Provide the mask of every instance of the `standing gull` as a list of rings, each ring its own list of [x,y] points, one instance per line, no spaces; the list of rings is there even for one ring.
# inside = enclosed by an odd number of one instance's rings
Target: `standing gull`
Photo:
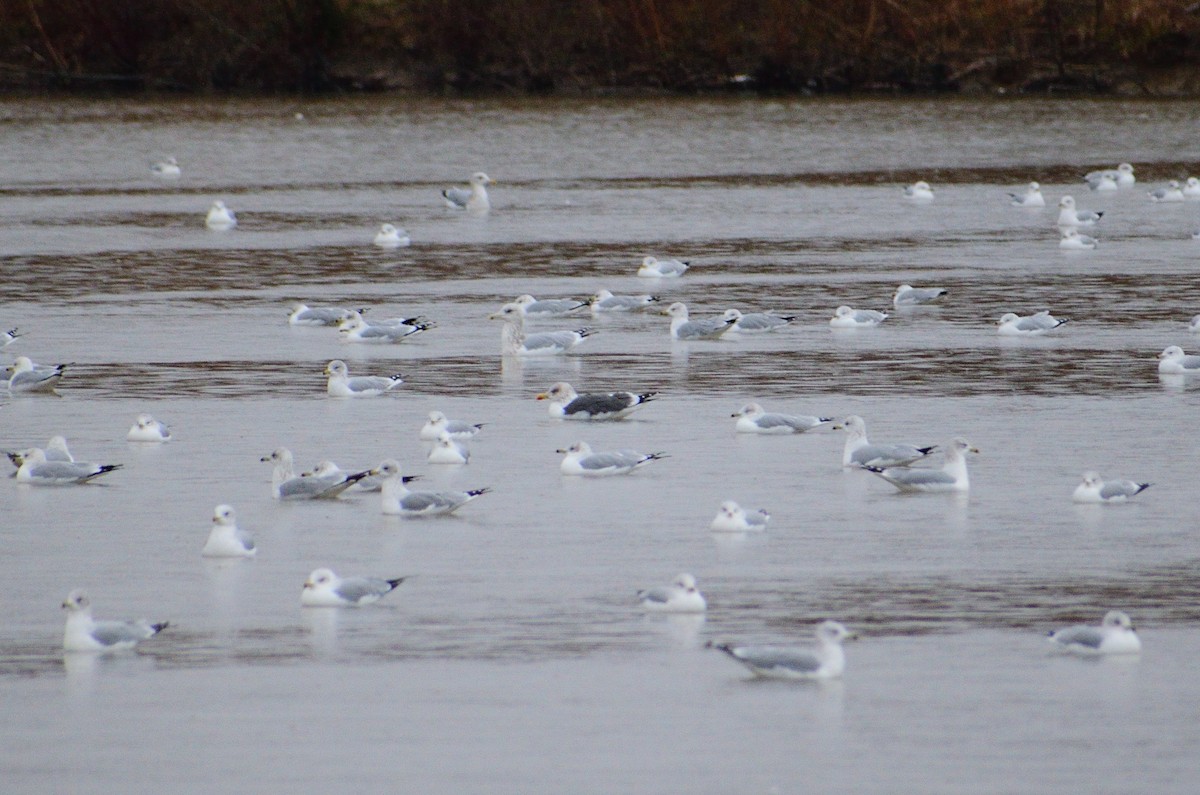
[[[823,621],[816,629],[817,644],[816,648],[801,648],[770,646],[734,646],[727,644],[715,644],[715,648],[725,653],[760,677],[791,679],[824,679],[842,676],[845,666],[845,656],[841,645],[843,641],[856,637],[837,621]]]
[[[1135,654],[1140,652],[1141,644],[1129,616],[1123,612],[1114,610],[1106,613],[1100,626],[1075,625],[1049,633],[1048,637],[1050,642],[1062,650],[1087,656],[1110,654]]]
[[[445,414],[439,411],[431,411],[426,422],[419,432],[419,439],[426,441],[435,441],[441,432],[446,432],[452,439],[465,440],[472,438],[483,429],[483,423],[473,423],[457,420],[448,419]]]
[[[1029,183],[1024,193],[1019,194],[1011,192],[1007,194],[1010,198],[1010,204],[1021,207],[1032,208],[1040,208],[1045,206],[1045,200],[1043,196],[1038,182],[1034,181]]]
[[[736,501],[728,500],[721,503],[718,513],[710,525],[711,530],[721,532],[732,532],[765,531],[770,517],[769,513],[762,509],[751,512],[746,511]]]
[[[591,420],[609,420],[622,419],[654,399],[658,393],[652,392],[638,394],[630,392],[590,393],[579,395],[569,383],[560,382],[553,384],[547,391],[537,395],[537,400],[548,400],[550,416],[564,419]]]
[[[1127,480],[1103,480],[1098,473],[1089,471],[1083,474],[1081,483],[1075,489],[1072,496],[1073,501],[1077,503],[1122,503],[1135,496],[1151,486],[1151,483],[1139,483]]]
[[[210,533],[201,553],[203,557],[252,557],[258,552],[253,539],[238,527],[234,507],[222,503],[214,509]]]
[[[760,404],[752,402],[745,405],[730,416],[737,419],[735,426],[738,433],[773,434],[792,434],[805,432],[831,420],[833,418],[802,415],[794,415],[766,412]]]
[[[508,303],[500,311],[488,315],[489,319],[501,320],[504,324],[501,333],[501,350],[503,356],[536,356],[561,354],[571,350],[594,332],[586,327],[574,330],[555,331],[526,335],[524,331],[524,316],[521,306],[515,303]]]
[[[1059,319],[1050,314],[1049,310],[1042,310],[1030,316],[1020,316],[1011,312],[1003,314],[998,322],[997,333],[1006,336],[1041,336],[1069,322],[1068,318]]]
[[[843,467],[873,467],[882,468],[906,466],[931,454],[937,446],[918,447],[907,444],[873,444],[868,442],[864,419],[857,415],[849,415],[842,423],[832,426],[835,429],[846,429],[847,437],[843,452]]]
[[[653,612],[696,613],[705,611],[707,606],[705,598],[697,589],[695,579],[692,574],[683,573],[678,575],[670,585],[654,587],[637,591],[637,598],[641,607],[645,610]]]
[[[364,376],[350,377],[346,363],[336,359],[329,362],[324,371],[327,376],[327,393],[333,397],[370,397],[384,394],[404,383],[399,373],[387,377],[373,376]]]
[[[490,209],[490,202],[486,188],[486,185],[495,183],[484,172],[476,172],[469,179],[469,188],[453,187],[443,190],[442,195],[447,206],[453,209],[464,209],[476,213],[487,213]]]
[[[392,591],[408,578],[404,577],[391,579],[368,577],[340,578],[329,568],[320,568],[313,571],[304,583],[301,595],[301,605],[307,607],[355,607],[373,604]]]
[[[652,256],[645,256],[637,272],[637,276],[645,278],[673,278],[681,276],[688,270],[690,263],[674,259],[660,260]]]
[[[567,448],[556,450],[565,456],[560,465],[560,470],[563,475],[593,477],[627,474],[648,463],[666,457],[664,452],[644,453],[632,450],[623,450],[595,453],[587,442],[579,441]]]
[[[131,649],[139,642],[154,636],[167,627],[169,622],[151,624],[144,620],[129,621],[113,620],[96,620],[92,617],[90,600],[84,591],[78,589],[70,591],[62,606],[68,611],[64,632],[63,649],[68,652],[99,652]]]
[[[234,228],[237,224],[237,220],[235,214],[220,200],[215,200],[212,204],[206,216],[206,226],[210,229],[217,231],[225,231]]]
[[[168,442],[173,438],[168,426],[157,420],[151,415],[143,413],[136,417],[134,425],[130,427],[126,437],[128,441],[157,443]]]
[[[972,446],[965,439],[956,438],[945,447],[945,465],[940,469],[931,469],[900,467],[883,468],[872,466],[865,467],[890,483],[902,492],[966,492],[970,488],[966,461],[964,452],[979,453],[978,449]]]
[[[404,484],[399,462],[394,459],[386,459],[372,473],[384,477],[382,492],[382,510],[383,514],[417,517],[449,514],[474,499],[491,491],[488,487],[458,492],[410,492]]]
[[[693,340],[716,339],[730,331],[736,323],[736,319],[724,318],[726,317],[697,320],[689,320],[687,305],[681,302],[674,302],[664,313],[672,318],[670,326],[670,334],[674,339],[683,340]]]

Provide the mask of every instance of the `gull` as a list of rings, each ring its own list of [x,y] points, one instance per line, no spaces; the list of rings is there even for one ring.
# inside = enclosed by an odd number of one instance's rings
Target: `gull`
[[[816,628],[817,647],[813,648],[802,648],[771,646],[735,646],[717,643],[713,647],[725,653],[760,677],[791,679],[824,679],[842,676],[845,665],[845,658],[841,643],[845,640],[857,637],[837,621],[823,621]]]
[[[748,512],[732,500],[727,500],[721,503],[719,510],[709,528],[714,531],[728,532],[764,531],[771,515],[763,509],[752,512]]]
[[[355,314],[356,310],[339,307],[309,307],[303,303],[295,303],[288,319],[289,325],[323,326],[336,326],[344,320],[352,318]],[[360,317],[367,309],[359,309],[357,312]]]
[[[292,453],[287,448],[279,447],[268,456],[261,457],[261,462],[274,462],[272,481],[272,489],[273,497],[278,500],[301,499],[334,499],[347,489],[370,474],[370,470],[351,474],[339,472],[328,474],[324,473],[307,476],[298,476],[294,474]]]
[[[1072,496],[1073,501],[1077,503],[1117,503],[1124,502],[1150,487],[1152,483],[1139,483],[1127,480],[1115,480],[1105,481],[1095,472],[1090,471],[1083,474],[1082,481],[1075,489]]]
[[[301,473],[299,477],[314,477],[328,479],[343,478],[351,474],[341,469],[335,462],[328,460],[322,460],[313,469]],[[357,481],[352,488],[357,491],[376,492],[381,491],[384,478],[376,474],[372,470],[368,470],[367,476]],[[420,479],[421,475],[403,476],[403,482],[408,483]]]
[[[919,181],[909,186],[904,187],[904,197],[909,200],[920,202],[928,202],[934,199],[934,191],[926,181]]]
[[[19,333],[19,329],[14,327],[0,336],[0,347],[7,347],[21,337],[26,336]]]
[[[637,591],[636,595],[642,609],[653,612],[697,613],[705,611],[707,606],[705,598],[697,589],[694,575],[683,573],[678,575],[670,585],[654,587]]]
[[[57,435],[49,439],[45,448],[41,449],[44,459],[48,462],[65,462],[74,463],[75,459],[69,450],[65,437]],[[5,451],[13,466],[19,469],[24,462],[24,455],[40,448],[31,448],[21,451]]]
[[[301,605],[307,607],[355,607],[367,605],[377,602],[407,579],[406,577],[387,579],[371,577],[362,577],[340,578],[329,568],[318,568],[312,572],[304,583],[301,595]]]
[[[433,324],[418,318],[399,319],[395,322],[377,321],[370,324],[362,318],[360,314],[355,313],[351,317],[341,321],[339,325],[339,334],[342,342],[357,342],[377,344],[385,344],[398,343],[411,336],[434,327]]]
[[[1109,169],[1090,172],[1084,176],[1084,180],[1095,190],[1096,184],[1105,178],[1111,179],[1118,187],[1129,187],[1135,183],[1134,168],[1130,163],[1120,163],[1116,169]]]
[[[470,455],[469,449],[464,443],[454,440],[447,431],[442,431],[435,440],[435,444],[431,449],[427,457],[428,462],[432,464],[460,465],[469,463]]]
[[[564,449],[558,449],[557,452],[565,456],[559,468],[563,475],[595,477],[626,474],[652,461],[667,457],[665,452],[642,453],[632,450],[623,450],[595,453],[587,442],[579,441]]]
[[[1200,356],[1185,354],[1181,347],[1173,345],[1164,349],[1158,356],[1159,361],[1158,368],[1159,373],[1170,374],[1200,374]]]
[[[568,382],[556,382],[547,391],[537,395],[536,400],[549,400],[549,412],[552,417],[579,420],[611,420],[622,419],[656,398],[658,392],[636,393],[623,391],[604,393],[587,393],[580,396]]]
[[[234,228],[237,224],[237,220],[235,214],[231,210],[227,208],[224,202],[220,200],[215,200],[212,204],[207,214],[205,223],[208,228],[217,231],[224,231]]]
[[[1200,178],[1194,177],[1188,177],[1182,190],[1185,197],[1192,198],[1200,197]]]
[[[68,611],[64,632],[63,649],[68,652],[98,652],[131,649],[139,642],[154,636],[167,627],[169,622],[151,624],[144,620],[131,621],[113,620],[96,620],[92,617],[90,600],[83,590],[75,589],[70,592],[62,606]]]
[[[1184,202],[1186,197],[1181,189],[1178,181],[1174,180],[1170,180],[1167,187],[1155,189],[1146,193],[1152,202]]]
[[[457,420],[448,419],[445,414],[439,411],[431,411],[428,416],[428,420],[419,432],[419,439],[426,441],[432,441],[437,439],[440,433],[445,432],[453,439],[466,440],[472,438],[480,432],[484,426],[482,423],[473,423]]]
[[[10,392],[53,392],[64,374],[66,365],[45,366],[35,365],[27,356],[17,356],[12,364],[7,368],[11,375],[8,381],[8,388]]]
[[[1029,316],[1020,316],[1013,312],[1006,313],[999,318],[997,330],[998,334],[1008,336],[1040,336],[1070,321],[1066,318],[1061,319],[1053,317],[1048,310],[1043,310]]]
[[[104,465],[87,462],[78,462],[63,460],[48,460],[46,452],[39,448],[30,448],[19,452],[22,462],[16,473],[16,478],[19,483],[27,483],[37,485],[59,485],[84,484],[100,476],[120,468],[120,464]]]
[[[843,304],[835,310],[835,316],[829,321],[829,325],[834,328],[857,328],[877,326],[888,318],[888,314],[874,310],[859,310]]]
[[[840,423],[831,427],[835,429],[846,429],[847,437],[843,452],[843,467],[882,468],[906,466],[924,458],[931,454],[938,446],[917,447],[907,444],[873,444],[868,441],[865,422],[861,416],[851,414]]]
[[[373,376],[361,376],[351,377],[344,361],[335,359],[329,362],[324,371],[328,376],[327,393],[333,397],[370,397],[382,395],[402,384],[403,380],[399,373],[387,377]]]
[[[169,427],[157,420],[151,415],[143,413],[138,415],[135,419],[134,425],[130,427],[126,437],[127,441],[140,442],[169,442],[172,437]]]
[[[520,304],[510,303],[505,305],[497,312],[490,314],[487,318],[500,320],[504,322],[501,333],[501,350],[503,356],[531,356],[554,355],[568,352],[578,345],[593,332],[586,327],[574,330],[555,331],[526,335],[524,331],[524,315]]]
[[[163,160],[155,163],[150,166],[150,170],[153,176],[165,179],[172,179],[179,178],[182,172],[177,160],[174,156],[169,156]]]
[[[385,477],[382,492],[382,513],[387,514],[414,517],[440,515],[451,513],[475,498],[491,491],[488,487],[464,491],[434,492],[417,492],[408,490],[401,475],[400,464],[394,459],[386,459],[371,473]]]
[[[1119,185],[1116,178],[1110,174],[1104,173],[1096,179],[1089,182],[1089,188],[1094,191],[1100,192],[1115,191],[1119,189]]]
[[[690,263],[674,259],[660,260],[652,256],[645,256],[637,272],[637,276],[645,278],[673,278],[681,276],[688,270]]]
[[[978,449],[962,438],[956,438],[945,447],[945,465],[940,469],[897,467],[882,468],[874,466],[864,467],[893,485],[902,492],[966,492],[969,488],[969,480],[964,452],[980,453]]]
[[[601,289],[590,299],[591,309],[593,316],[603,312],[624,312],[640,310],[648,308],[659,301],[659,297],[649,294],[627,295],[615,295],[607,289]]]
[[[1193,316],[1189,322],[1189,332],[1194,333],[1200,333],[1200,314],[1198,314]]]
[[[698,320],[689,320],[687,305],[681,302],[674,302],[664,313],[672,318],[670,326],[670,334],[674,339],[687,340],[717,339],[732,329],[737,320],[724,317]]]
[[[735,320],[732,332],[751,333],[761,333],[773,331],[783,327],[796,320],[798,316],[784,316],[765,313],[752,313],[744,314],[734,307],[726,310],[723,316],[726,320]]]
[[[1089,236],[1080,234],[1075,227],[1063,227],[1059,244],[1060,248],[1066,250],[1094,250],[1097,246],[1098,242],[1096,238]]]
[[[374,237],[373,242],[374,245],[381,248],[390,249],[409,246],[411,242],[409,235],[403,228],[399,228],[392,224],[388,223],[383,223]]]
[[[907,284],[900,284],[893,295],[893,305],[897,308],[928,304],[937,301],[943,296],[947,294],[947,290],[943,288],[917,288]]]
[[[1029,183],[1023,194],[1011,193],[1007,193],[1010,197],[1010,204],[1021,207],[1034,208],[1045,207],[1045,200],[1041,192],[1040,186],[1038,182],[1034,181]]]
[[[552,317],[566,315],[575,310],[588,306],[588,302],[574,299],[544,299],[540,300],[529,294],[523,294],[512,301],[522,307],[523,314],[527,317]]]
[[[453,209],[464,209],[477,213],[487,213],[490,209],[490,202],[486,188],[488,184],[495,182],[483,172],[476,172],[469,179],[469,188],[453,187],[443,190],[442,195],[447,206]]]
[[[792,415],[766,412],[760,404],[752,402],[745,405],[730,416],[737,419],[735,426],[737,432],[742,433],[771,434],[788,434],[803,433],[831,420],[833,418],[802,415]]]
[[[1077,210],[1075,200],[1071,195],[1061,197],[1059,204],[1060,211],[1057,221],[1058,227],[1094,226],[1101,218],[1104,213],[1087,210]]]
[[[1129,616],[1123,612],[1114,610],[1106,613],[1100,626],[1076,625],[1048,633],[1048,640],[1062,650],[1088,656],[1110,654],[1135,654],[1140,652],[1141,644]]]
[[[214,510],[211,531],[201,553],[203,557],[252,557],[258,552],[253,540],[237,526],[234,508],[226,504],[220,504]]]

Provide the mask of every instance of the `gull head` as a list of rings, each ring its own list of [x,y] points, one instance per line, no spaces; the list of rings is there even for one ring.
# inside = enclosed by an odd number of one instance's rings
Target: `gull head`
[[[822,622],[817,626],[816,633],[817,638],[823,642],[828,643],[840,643],[845,640],[855,639],[857,635],[849,631],[844,625],[839,622],[831,620],[827,620]]]
[[[855,415],[849,415],[841,422],[830,427],[836,430],[842,429],[846,430],[853,435],[865,435],[865,422],[861,416]]]
[[[954,438],[947,450],[957,457],[961,457],[965,453],[969,452],[979,454],[980,450],[972,445],[962,437]]]
[[[1073,197],[1069,195],[1065,195],[1059,200],[1058,207],[1066,209],[1075,209],[1075,201]]]
[[[219,504],[214,510],[212,521],[213,525],[228,526],[232,526],[236,524],[236,515],[233,507],[227,504]]]
[[[344,361],[340,360],[331,360],[327,365],[324,371],[325,375],[348,376],[348,368]]]
[[[584,456],[591,453],[592,449],[589,444],[583,441],[579,441],[564,449],[562,448],[555,451],[560,454]]]
[[[401,467],[399,463],[396,459],[386,459],[377,467],[370,471],[372,475],[382,476],[386,478],[397,477],[401,474]]]
[[[1134,627],[1130,618],[1127,614],[1121,611],[1114,610],[1106,613],[1102,621],[1102,627],[1119,628],[1134,631]]]
[[[662,313],[673,318],[681,318],[686,320],[688,316],[688,310],[686,304],[679,302],[674,302]]]
[[[736,501],[728,500],[721,503],[719,510],[721,515],[731,520],[735,518],[742,510]]]
[[[73,589],[67,596],[65,600],[62,604],[62,607],[72,612],[83,612],[90,609],[90,600],[86,593],[81,589]]]
[[[764,413],[763,407],[759,404],[755,402],[746,404],[730,416],[733,417],[750,417],[760,415]]]
[[[320,568],[313,571],[305,581],[303,588],[309,590],[328,586],[335,581],[336,577],[333,571],[327,568]]]
[[[1175,345],[1167,347],[1156,357],[1161,360],[1171,360],[1183,358],[1185,354],[1182,348]]]
[[[515,302],[506,304],[499,310],[488,315],[488,319],[501,320],[510,323],[521,323],[523,316],[523,311],[524,307],[520,304]]]
[[[1099,488],[1102,484],[1102,480],[1099,474],[1093,471],[1087,471],[1082,476],[1082,485],[1083,485],[1089,488]]]
[[[567,402],[578,396],[577,393],[569,383],[563,382],[557,382],[550,387],[546,392],[541,393],[536,396],[536,400],[546,400]]]
[[[686,573],[682,573],[677,576],[673,582],[675,586],[682,589],[688,593],[695,593],[697,589],[696,586],[696,581],[693,575]]]

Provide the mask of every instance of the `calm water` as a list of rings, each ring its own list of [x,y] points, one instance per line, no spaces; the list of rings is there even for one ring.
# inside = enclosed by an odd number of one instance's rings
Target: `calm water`
[[[323,103],[0,103],[0,323],[29,333],[4,353],[72,364],[57,397],[12,397],[0,412],[0,446],[24,447],[64,433],[78,457],[125,466],[96,487],[47,489],[1,483],[0,596],[0,774],[7,792],[269,791],[387,786],[401,792],[1121,792],[1191,792],[1199,774],[1200,514],[1192,493],[1200,390],[1157,377],[1154,356],[1169,343],[1197,352],[1185,322],[1200,309],[1200,202],[1153,206],[1142,189],[1200,171],[1200,109],[1193,103],[629,101],[529,104],[374,99]],[[576,356],[501,366],[497,325],[484,317],[514,295],[585,296],[602,287],[686,301],[696,315],[736,306],[799,315],[781,334],[715,343],[672,344],[664,316],[583,317],[539,325],[599,329]],[[841,471],[842,434],[825,429],[789,438],[736,436],[729,414],[752,398],[777,411],[866,418],[872,439],[934,444],[962,434],[978,446],[969,497],[901,496],[869,473]],[[428,486],[495,488],[454,518],[411,522],[381,515],[374,494],[317,504],[275,504],[262,454],[289,445],[302,467],[330,457],[349,469],[395,455]],[[806,642],[813,622],[829,616],[858,629],[844,680],[821,685],[755,682],[705,641]],[[173,626],[134,654],[62,657],[60,601],[73,586],[89,590],[99,617],[145,616]],[[286,326],[290,301],[373,306],[376,315],[426,313],[439,328],[399,347],[342,346],[333,331]],[[1139,659],[1089,661],[1047,655],[1042,633],[1069,621],[1095,622],[1110,607],[1131,613],[1146,646]],[[559,379],[583,389],[660,390],[662,398],[624,424],[582,425],[551,420],[534,396]],[[378,605],[356,611],[300,610],[299,585],[315,567],[412,579]],[[555,449],[579,439],[671,454],[632,477],[586,482],[560,477]],[[896,315],[875,331],[832,334],[826,323],[838,303],[883,308],[900,281],[950,289],[940,309]],[[466,468],[429,467],[415,433],[430,409],[488,424]],[[711,602],[707,618],[641,616],[632,593],[690,570]],[[214,504],[231,502],[261,547],[257,560],[216,563],[199,558]],[[405,373],[401,394],[364,402],[327,399],[321,369],[338,356],[356,372]],[[1059,252],[1053,204],[1064,192],[1105,213],[1096,252]],[[1073,506],[1069,495],[1085,468],[1156,484],[1130,506]],[[482,220],[444,209],[437,191],[481,168],[494,178],[492,215]],[[993,332],[999,314],[1043,308],[1073,321],[1048,339],[1005,341]],[[714,536],[706,528],[725,498],[773,512],[769,533],[747,537]],[[1127,159],[1137,165],[1138,190],[1090,195],[1077,176]],[[142,410],[171,423],[177,440],[161,448],[126,444],[123,434]],[[657,283],[632,276],[644,254],[690,259],[686,277]],[[1008,207],[1004,193],[1038,178],[1051,207],[1036,212]],[[413,247],[386,253],[369,244],[381,221],[406,226]],[[202,215],[220,197],[240,215],[236,231],[209,233]],[[920,177],[936,185],[932,206],[905,205],[898,187]],[[184,165],[181,181],[153,182],[147,163],[171,153]]]

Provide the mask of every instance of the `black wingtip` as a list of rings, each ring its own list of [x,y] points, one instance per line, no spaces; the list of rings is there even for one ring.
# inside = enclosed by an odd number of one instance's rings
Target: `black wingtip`
[[[151,624],[150,627],[154,634],[157,634],[170,626],[170,622],[165,621],[159,623]]]
[[[932,452],[937,449],[937,445],[921,448],[916,449],[924,455],[928,455]]]
[[[863,465],[863,468],[869,471],[874,473],[879,474],[883,472],[885,468],[879,467],[872,465]]]
[[[352,483],[357,482],[372,474],[371,470],[367,470],[352,474],[346,477],[343,483]]]
[[[1153,485],[1153,483],[1139,483],[1137,492],[1134,494],[1138,494],[1147,489]]]
[[[1104,211],[1100,211],[1096,213],[1098,219],[1104,215]]]
[[[394,579],[387,579],[386,582],[394,589],[404,582],[408,577],[401,577]]]
[[[653,400],[657,398],[660,394],[659,392],[650,392],[646,393],[638,394],[639,403],[645,403]]]
[[[420,475],[406,475],[401,477],[402,482],[406,484],[420,479],[423,477]]]
[[[574,330],[576,333],[585,338],[595,333],[592,329],[585,327]]]
[[[493,489],[490,487],[484,487],[479,489],[469,490],[465,492],[472,497],[475,497],[492,492]]]

